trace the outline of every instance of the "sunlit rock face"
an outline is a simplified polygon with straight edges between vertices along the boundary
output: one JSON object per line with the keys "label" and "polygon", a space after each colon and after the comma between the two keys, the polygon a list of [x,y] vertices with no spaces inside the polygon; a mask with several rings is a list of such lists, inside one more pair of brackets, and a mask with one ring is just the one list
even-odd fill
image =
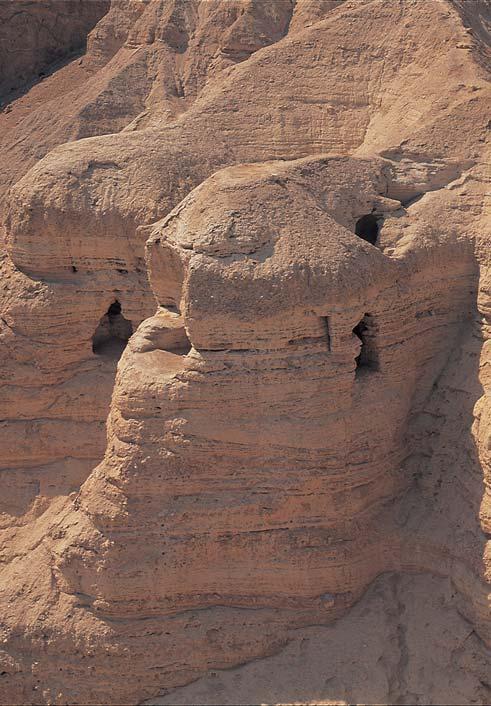
{"label": "sunlit rock face", "polygon": [[[282,668],[303,687],[303,701],[445,703],[450,698],[488,704],[491,631],[489,604],[489,342],[491,307],[489,224],[487,3],[476,0],[474,13],[462,2],[338,2],[171,1],[115,2],[89,36],[83,63],[64,66],[30,90],[31,108],[20,97],[0,119],[8,128],[0,139],[8,159],[0,184],[5,211],[0,310],[1,416],[1,600],[0,703],[160,703],[181,695],[174,689],[218,668],[229,668],[279,652],[291,641],[296,661],[280,657],[270,678],[277,703],[294,697]],[[330,686],[314,692],[315,677],[307,679],[303,631],[321,625]],[[339,655],[360,667],[355,678]],[[223,703],[235,703],[224,687]],[[357,643],[370,646],[370,660]],[[424,591],[433,595],[422,610]]]}
{"label": "sunlit rock face", "polygon": [[[78,501],[101,532],[117,542],[107,551],[105,574],[113,578],[94,594],[94,607],[105,613],[174,612],[217,604],[320,612],[346,606],[380,572],[418,561],[422,570],[432,560],[421,543],[405,558],[393,512],[392,501],[411,485],[415,469],[408,468],[410,420],[420,412],[456,340],[471,319],[476,307],[476,269],[472,252],[454,242],[422,253],[400,251],[395,258],[368,244],[349,229],[363,211],[394,209],[394,203],[380,195],[389,188],[390,165],[377,161],[329,159],[319,161],[232,168],[209,179],[153,230],[146,247],[150,281],[159,305],[158,313],[139,327],[121,363],[113,396],[106,459],[84,486]],[[125,542],[128,530],[139,534],[147,549],[145,555]],[[349,197],[343,197],[342,184],[352,179]],[[431,276],[431,292],[420,285]],[[324,206],[327,194],[335,207]]]}

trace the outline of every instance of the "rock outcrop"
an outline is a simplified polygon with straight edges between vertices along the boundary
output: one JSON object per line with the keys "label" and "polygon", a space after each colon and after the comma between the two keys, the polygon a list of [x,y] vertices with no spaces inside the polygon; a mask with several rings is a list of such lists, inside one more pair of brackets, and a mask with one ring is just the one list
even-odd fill
{"label": "rock outcrop", "polygon": [[[10,162],[2,178],[5,239],[0,296],[1,424],[1,599],[0,702],[5,703],[167,703],[180,693],[157,697],[208,672],[271,655],[318,625],[316,639],[356,656],[366,675],[355,682],[348,668],[330,660],[329,685],[302,695],[273,687],[271,701],[436,703],[451,697],[484,704],[490,699],[491,639],[489,532],[491,267],[489,241],[489,2],[403,1],[170,0],[116,1],[88,37],[86,55],[31,89],[32,110],[21,97],[11,105],[1,146]],[[371,657],[353,645],[374,620],[381,633],[370,637]],[[427,614],[413,597],[436,591]],[[435,654],[435,670],[426,669],[421,654]],[[223,704],[235,701],[224,685]],[[433,619],[446,633],[427,629]]]}
{"label": "rock outcrop", "polygon": [[0,6],[0,95],[14,91],[45,75],[51,64],[64,59],[84,47],[87,34],[109,9],[110,0],[58,0],[54,3],[47,0],[4,0]]}

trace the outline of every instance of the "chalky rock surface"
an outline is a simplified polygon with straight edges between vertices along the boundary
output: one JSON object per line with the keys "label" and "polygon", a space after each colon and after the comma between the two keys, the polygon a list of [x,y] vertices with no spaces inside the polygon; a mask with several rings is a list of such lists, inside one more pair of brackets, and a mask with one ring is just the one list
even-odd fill
{"label": "chalky rock surface", "polygon": [[[0,704],[333,703],[489,703],[491,697],[490,506],[491,450],[490,48],[491,5],[488,1],[358,0],[114,0],[109,4],[80,1],[81,12],[69,31],[79,32],[87,53],[53,67],[24,94],[7,96],[0,122],[0,148],[5,159],[0,184],[4,244],[0,293],[0,558]],[[42,2],[50,18],[57,3]],[[16,0],[28,14],[34,3]]]}

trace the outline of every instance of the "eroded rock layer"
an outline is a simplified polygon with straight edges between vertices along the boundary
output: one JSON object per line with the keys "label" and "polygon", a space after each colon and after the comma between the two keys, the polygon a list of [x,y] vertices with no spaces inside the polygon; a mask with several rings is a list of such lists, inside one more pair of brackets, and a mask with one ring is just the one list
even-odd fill
{"label": "eroded rock layer", "polygon": [[[5,237],[0,296],[1,429],[1,602],[0,699],[2,703],[158,703],[182,697],[166,693],[216,668],[229,668],[276,653],[312,625],[335,625],[320,631],[333,677],[297,698],[281,675],[288,657],[280,657],[266,694],[248,691],[250,701],[438,703],[450,694],[470,703],[489,702],[491,629],[489,555],[491,264],[489,242],[489,2],[400,0],[291,1],[219,0],[116,0],[88,37],[86,56],[59,69],[8,106],[1,142],[8,164],[1,178]],[[370,644],[379,658],[373,670],[355,632],[373,619],[381,628]],[[331,654],[338,644],[356,659],[365,677],[357,680]],[[414,598],[434,590],[429,613]],[[422,668],[422,653],[436,655],[434,671]],[[221,704],[235,701],[225,686]],[[386,635],[394,653],[381,647]]]}

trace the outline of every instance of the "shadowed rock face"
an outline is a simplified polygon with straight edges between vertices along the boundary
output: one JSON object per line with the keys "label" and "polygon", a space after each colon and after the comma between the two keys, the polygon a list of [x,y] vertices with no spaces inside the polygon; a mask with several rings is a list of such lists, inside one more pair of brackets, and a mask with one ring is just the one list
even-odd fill
{"label": "shadowed rock face", "polygon": [[[1,426],[1,599],[4,611],[0,657],[1,703],[166,703],[188,698],[234,704],[234,690],[223,677],[219,695],[204,680],[189,692],[170,691],[207,673],[279,653],[264,694],[245,688],[245,701],[402,703],[489,702],[491,624],[489,606],[489,339],[490,327],[489,169],[486,2],[476,2],[474,13],[458,2],[258,1],[117,1],[89,36],[83,64],[65,67],[29,92],[34,106],[13,102],[3,144],[10,161],[4,176],[5,242],[0,296]],[[326,679],[307,678],[309,625],[326,626],[315,633],[327,656],[316,665]],[[422,609],[424,592],[432,593],[431,609]],[[357,663],[356,679],[344,663]],[[297,675],[295,691],[285,672]]]}
{"label": "shadowed rock face", "polygon": [[0,96],[20,88],[29,82],[45,75],[51,63],[64,59],[85,46],[87,34],[108,10],[110,5],[110,0],[91,0],[87,2],[83,0],[59,0],[52,2],[41,0],[3,0],[0,7]]}

